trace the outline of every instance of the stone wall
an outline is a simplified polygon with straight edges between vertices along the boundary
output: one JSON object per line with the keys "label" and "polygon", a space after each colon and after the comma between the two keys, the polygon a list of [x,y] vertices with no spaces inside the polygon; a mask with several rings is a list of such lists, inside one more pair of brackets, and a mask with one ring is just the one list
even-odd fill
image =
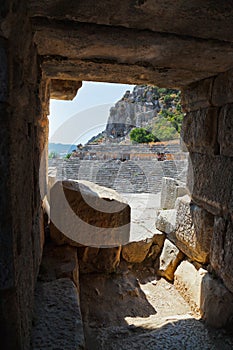
{"label": "stone wall", "polygon": [[1,223],[0,240],[0,330],[1,346],[5,349],[29,349],[31,321],[32,317],[34,286],[38,271],[41,258],[43,241],[43,222],[39,184],[39,169],[41,152],[46,144],[47,132],[47,119],[43,116],[40,99],[42,99],[43,88],[39,86],[41,73],[36,49],[32,39],[32,29],[26,12],[27,6],[27,1],[1,1],[0,34],[0,135],[1,139],[0,150],[1,157],[0,162],[1,182],[0,187],[0,219]]}
{"label": "stone wall", "polygon": [[188,186],[194,203],[214,216],[214,227],[210,250],[210,265],[215,274],[222,279],[226,287],[233,293],[233,272],[232,268],[233,258],[232,229],[233,221],[233,204],[232,200],[233,188],[233,136],[233,69],[221,74],[216,77],[207,79],[191,85],[183,90],[183,107],[187,113],[183,123],[182,137],[190,153],[190,161],[188,173]]}

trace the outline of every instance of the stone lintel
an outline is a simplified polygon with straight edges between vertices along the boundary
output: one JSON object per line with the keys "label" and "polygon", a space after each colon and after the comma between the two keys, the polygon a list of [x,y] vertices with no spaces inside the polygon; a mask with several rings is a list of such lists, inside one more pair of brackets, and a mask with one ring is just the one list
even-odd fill
{"label": "stone lintel", "polygon": [[[175,86],[184,86],[196,81],[215,75],[232,67],[233,63],[233,57],[232,48],[230,43],[212,40],[206,40],[195,38],[170,34],[127,28],[76,22],[66,22],[48,21],[40,19],[34,22],[35,33],[34,40],[37,46],[39,54],[46,57],[55,57],[67,60],[84,60],[92,62],[102,63],[107,62],[111,63],[133,65],[136,71],[138,66],[150,67],[153,70],[159,70],[164,74],[166,78],[170,78],[172,82],[167,84]],[[177,85],[177,80],[179,74],[181,84]],[[176,71],[176,80],[172,76]],[[186,72],[190,72],[188,78]]]}
{"label": "stone lintel", "polygon": [[93,58],[89,60],[72,59],[58,58],[54,56],[49,57],[45,57],[42,64],[42,69],[48,78],[57,79],[69,80],[88,81],[107,82],[127,84],[146,84],[157,85],[161,87],[179,88],[180,87],[185,86],[195,81],[201,80],[207,76],[213,76],[212,72],[197,71],[193,72],[186,69],[178,69],[162,66],[158,66],[154,67],[142,62],[138,62],[133,64],[102,59],[96,60]]}

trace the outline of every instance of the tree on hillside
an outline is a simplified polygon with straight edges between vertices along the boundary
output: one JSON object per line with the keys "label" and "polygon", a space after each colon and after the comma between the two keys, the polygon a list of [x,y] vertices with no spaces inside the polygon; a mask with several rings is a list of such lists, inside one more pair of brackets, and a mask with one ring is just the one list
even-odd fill
{"label": "tree on hillside", "polygon": [[146,143],[158,141],[158,139],[150,132],[144,128],[134,128],[130,133],[130,137],[131,141],[135,142],[136,143]]}

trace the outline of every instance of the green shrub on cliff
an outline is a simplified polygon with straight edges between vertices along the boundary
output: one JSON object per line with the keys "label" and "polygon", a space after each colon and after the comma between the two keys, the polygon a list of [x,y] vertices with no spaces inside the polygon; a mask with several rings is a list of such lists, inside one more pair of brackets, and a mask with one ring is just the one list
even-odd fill
{"label": "green shrub on cliff", "polygon": [[136,143],[146,143],[158,141],[158,140],[153,133],[150,132],[144,128],[134,128],[130,133],[130,137],[131,141],[135,142]]}

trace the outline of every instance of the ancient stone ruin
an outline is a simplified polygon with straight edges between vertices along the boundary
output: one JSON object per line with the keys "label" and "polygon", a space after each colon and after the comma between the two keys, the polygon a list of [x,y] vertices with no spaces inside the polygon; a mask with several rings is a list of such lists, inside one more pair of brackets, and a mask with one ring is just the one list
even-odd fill
{"label": "ancient stone ruin", "polygon": [[[150,263],[156,255],[158,266],[147,266],[170,280],[174,278],[174,284],[184,297],[208,324],[218,327],[231,326],[233,295],[233,199],[233,140],[232,136],[233,124],[232,110],[233,96],[233,8],[231,2],[169,1],[105,1],[21,0],[2,0],[0,7],[0,72],[1,156],[0,163],[1,175],[0,294],[1,346],[5,349],[83,349],[87,338],[89,348],[96,349],[91,330],[97,314],[100,332],[109,326],[108,333],[103,332],[100,338],[104,349],[171,348],[176,340],[179,348],[232,348],[231,340],[226,333],[212,333],[200,322],[191,317],[175,322],[164,314],[164,325],[151,331],[147,316],[156,327],[156,312],[144,297],[157,282],[153,280],[148,289],[142,286],[143,279],[136,280],[130,275],[126,277],[127,264],[139,264],[148,257]],[[182,128],[182,138],[190,154],[188,170],[188,194],[171,201],[158,213],[156,225],[160,233],[140,245],[132,243],[121,248],[112,247],[109,256],[104,248],[92,247],[75,247],[69,244],[56,246],[50,239],[47,224],[48,200],[47,158],[49,98],[73,99],[83,80],[136,84],[149,84],[182,90],[182,106],[186,114]],[[122,273],[113,278],[113,272],[101,277],[92,270],[105,271],[108,265],[116,267],[120,266]],[[127,327],[121,328],[117,317],[113,320],[108,319],[114,301],[118,304],[118,316]],[[98,307],[103,302],[109,313],[101,314]],[[132,307],[130,312],[120,301],[127,300]],[[144,302],[131,304],[131,296]],[[144,319],[133,323],[132,319],[135,315]],[[113,295],[103,294],[114,289]],[[79,288],[82,301],[80,310]],[[83,323],[85,327],[86,340],[83,331]],[[194,332],[200,330],[196,338]],[[123,280],[125,288],[121,288]]]}

